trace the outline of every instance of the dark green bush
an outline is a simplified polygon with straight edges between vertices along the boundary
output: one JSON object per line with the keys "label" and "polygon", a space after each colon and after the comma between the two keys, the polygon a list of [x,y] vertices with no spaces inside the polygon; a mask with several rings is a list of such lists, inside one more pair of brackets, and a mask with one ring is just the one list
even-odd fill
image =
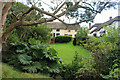
{"label": "dark green bush", "polygon": [[53,74],[51,73],[58,73],[60,72],[59,67],[61,63],[62,63],[60,58],[57,55],[57,51],[52,48],[46,46],[41,44],[42,43],[38,40],[33,39],[35,38],[30,38],[28,43],[24,42],[20,41],[22,42],[17,42],[9,44],[12,46],[8,49],[11,49],[11,52],[12,54],[6,57],[5,56],[7,55],[3,55],[3,59],[4,57],[3,61],[9,64],[14,66],[16,68],[22,71],[32,73],[38,73],[40,72]]}
{"label": "dark green bush", "polygon": [[74,47],[76,44],[76,38],[74,38],[73,43]]}
{"label": "dark green bush", "polygon": [[57,35],[59,36],[55,37],[55,42],[58,43],[66,43],[71,41],[72,40],[72,36],[66,35]]}

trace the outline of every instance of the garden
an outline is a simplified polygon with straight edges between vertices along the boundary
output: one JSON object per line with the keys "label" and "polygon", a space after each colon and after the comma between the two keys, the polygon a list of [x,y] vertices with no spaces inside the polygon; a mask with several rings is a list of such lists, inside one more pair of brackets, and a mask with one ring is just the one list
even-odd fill
{"label": "garden", "polygon": [[[16,14],[21,13],[19,16],[21,15],[20,20],[12,18],[16,16],[7,15],[7,19],[3,31],[4,34],[3,41],[5,41],[2,46],[2,64],[0,64],[0,66],[2,66],[2,78],[5,79],[12,78],[12,79],[16,78],[20,78],[24,79],[29,78],[48,79],[51,80],[55,79],[55,80],[59,79],[60,80],[93,80],[120,80],[120,40],[119,33],[120,27],[116,28],[112,25],[108,27],[104,27],[107,33],[108,34],[102,33],[102,37],[92,37],[88,36],[89,31],[87,27],[82,27],[78,30],[75,38],[72,38],[72,36],[64,35],[59,35],[55,37],[55,42],[54,44],[50,44],[51,39],[53,39],[51,32],[52,31],[45,23],[46,19],[45,18],[43,19],[44,14],[43,16],[42,12],[48,14],[46,15],[51,15],[51,14],[48,13],[41,9],[36,8],[34,5],[29,10],[29,7],[21,3],[14,3],[14,5],[9,9]],[[73,12],[76,12],[76,7],[74,10],[69,13],[66,13],[66,15],[72,15],[72,17],[76,17]],[[18,21],[22,22],[20,24],[16,26],[11,28],[11,23],[17,22],[16,24],[20,22]],[[66,3],[68,8],[72,6],[72,8],[74,8],[73,4],[69,2],[67,3]],[[51,18],[47,21],[53,21],[53,19],[58,17],[52,15],[51,16],[55,18]],[[90,17],[88,10],[84,11],[86,12],[87,18]],[[24,9],[24,11],[28,10],[29,11],[25,13],[21,16],[22,12]],[[39,21],[40,23],[39,25],[37,21],[34,23],[35,20],[36,20],[42,19]],[[26,14],[30,12],[30,10],[32,15],[30,15],[26,16]],[[28,22],[26,21],[33,21],[33,24]],[[41,13],[36,12],[36,10],[40,11]],[[6,38],[6,34],[7,34],[9,33],[9,35],[7,35],[7,39]],[[75,3],[76,6],[79,3]],[[9,32],[9,28],[11,32],[10,33]],[[59,17],[61,14],[57,16]],[[26,20],[24,23],[24,19]],[[35,10],[32,9],[35,8]]]}

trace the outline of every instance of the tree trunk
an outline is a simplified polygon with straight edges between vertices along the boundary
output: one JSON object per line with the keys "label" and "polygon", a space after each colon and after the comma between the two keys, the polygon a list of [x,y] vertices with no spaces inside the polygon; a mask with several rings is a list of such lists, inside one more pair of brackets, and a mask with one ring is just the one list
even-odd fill
{"label": "tree trunk", "polygon": [[0,63],[2,60],[2,34],[3,30],[2,25],[2,2],[0,2]]}
{"label": "tree trunk", "polygon": [[2,2],[0,2],[0,80],[1,80],[2,76],[1,77],[2,73],[2,62],[1,64],[2,60],[2,29],[3,31],[2,26]]}

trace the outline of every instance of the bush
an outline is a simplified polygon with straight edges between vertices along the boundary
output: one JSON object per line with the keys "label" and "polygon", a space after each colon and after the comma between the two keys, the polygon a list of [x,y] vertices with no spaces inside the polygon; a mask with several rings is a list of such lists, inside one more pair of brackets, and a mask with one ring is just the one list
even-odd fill
{"label": "bush", "polygon": [[80,44],[80,41],[82,41],[86,40],[88,35],[88,31],[87,27],[82,27],[77,31],[76,38],[76,43],[79,44]]}
{"label": "bush", "polygon": [[72,36],[66,35],[57,35],[59,36],[55,37],[55,42],[58,43],[66,43],[71,41],[72,40]]}
{"label": "bush", "polygon": [[101,75],[104,79],[115,80],[120,80],[120,57],[119,59],[116,59],[112,62],[115,64],[113,64],[111,69],[110,67],[109,75]]}
{"label": "bush", "polygon": [[76,44],[76,38],[74,38],[73,43],[74,47]]}
{"label": "bush", "polygon": [[86,44],[84,44],[84,47],[93,52],[93,55],[92,55],[94,59],[95,64],[94,67],[99,75],[101,74],[105,75],[109,75],[110,69],[111,69],[113,64],[114,64],[113,61],[114,60],[119,58],[120,57],[119,53],[120,53],[119,47],[120,41],[119,33],[118,32],[118,28],[116,29],[112,26],[110,26],[106,28],[107,34],[103,34],[102,37],[97,38],[95,37],[91,37],[91,38],[87,40]]}
{"label": "bush", "polygon": [[16,68],[22,71],[32,73],[38,73],[40,72],[53,74],[51,73],[58,73],[60,72],[59,67],[62,62],[60,58],[57,55],[57,51],[52,48],[46,46],[41,44],[42,43],[38,40],[33,39],[35,38],[30,38],[28,43],[24,42],[20,41],[22,42],[19,42],[11,43],[11,47],[9,49],[11,50],[12,54],[6,57],[4,56],[6,56],[4,53],[3,58],[4,58],[3,61],[9,64],[14,66]]}

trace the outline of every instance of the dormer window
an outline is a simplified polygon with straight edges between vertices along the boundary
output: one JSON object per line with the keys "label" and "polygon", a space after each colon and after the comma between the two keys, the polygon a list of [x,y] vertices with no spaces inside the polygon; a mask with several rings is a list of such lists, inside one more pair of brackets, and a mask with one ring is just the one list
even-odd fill
{"label": "dormer window", "polygon": [[56,31],[60,31],[60,29],[56,29]]}

